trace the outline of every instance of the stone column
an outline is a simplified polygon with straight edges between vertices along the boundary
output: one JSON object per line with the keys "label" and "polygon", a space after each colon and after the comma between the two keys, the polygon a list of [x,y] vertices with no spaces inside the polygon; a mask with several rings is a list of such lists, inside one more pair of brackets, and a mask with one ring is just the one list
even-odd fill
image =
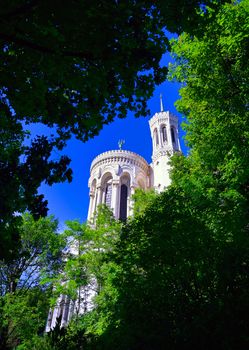
{"label": "stone column", "polygon": [[101,204],[102,202],[102,191],[101,186],[98,186],[97,189],[96,193],[97,197],[97,201],[95,210],[97,210],[97,206]]}
{"label": "stone column", "polygon": [[70,301],[69,306],[69,310],[68,321],[70,321],[74,313],[75,301],[71,300]]}
{"label": "stone column", "polygon": [[179,130],[177,126],[176,132],[176,136],[177,148],[178,151],[181,151],[180,142],[179,134]]}
{"label": "stone column", "polygon": [[90,195],[89,193],[90,199],[89,208],[88,212],[87,221],[88,221],[92,218],[94,210],[94,201],[95,203],[94,198],[95,200],[94,195],[94,191],[90,191]]}
{"label": "stone column", "polygon": [[63,299],[63,295],[60,295],[58,299],[55,307],[54,307],[52,319],[51,324],[51,328],[52,330],[55,326],[57,322],[57,318],[60,316],[61,312],[61,306]]}
{"label": "stone column", "polygon": [[95,189],[94,196],[93,206],[92,211],[92,218],[96,210],[97,204],[97,198],[98,194],[97,193],[97,189]]}
{"label": "stone column", "polygon": [[133,201],[132,196],[134,195],[135,191],[135,187],[136,186],[132,185],[130,187],[130,193],[128,205],[127,207],[128,211],[128,216],[132,216],[133,214]]}
{"label": "stone column", "polygon": [[64,304],[62,308],[62,314],[61,327],[65,327],[67,325],[68,321],[69,308],[70,300],[68,296],[66,296],[64,302]]}
{"label": "stone column", "polygon": [[117,202],[119,181],[117,180],[113,180],[112,185],[112,192],[111,207],[113,211],[114,216],[117,220],[118,218],[118,207]]}
{"label": "stone column", "polygon": [[53,314],[53,309],[50,308],[49,311],[48,317],[46,325],[45,332],[50,332],[52,324]]}

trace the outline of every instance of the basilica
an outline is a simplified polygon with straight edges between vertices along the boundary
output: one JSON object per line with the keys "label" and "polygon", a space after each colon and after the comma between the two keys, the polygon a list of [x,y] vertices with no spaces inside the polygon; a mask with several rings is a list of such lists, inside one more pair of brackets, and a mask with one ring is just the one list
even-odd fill
{"label": "basilica", "polygon": [[[149,121],[153,148],[151,165],[141,156],[131,151],[121,149],[104,152],[98,156],[91,162],[89,183],[90,193],[90,197],[88,213],[88,222],[92,222],[98,205],[105,204],[113,211],[114,217],[118,220],[125,221],[127,217],[132,216],[132,196],[136,188],[146,189],[154,189],[158,192],[162,192],[170,183],[169,170],[169,160],[173,153],[181,151],[178,132],[178,118],[168,111],[164,111],[161,97],[160,104],[160,112],[156,113]],[[61,295],[58,300],[55,308],[50,310],[47,321],[46,330],[48,332],[55,327],[57,321],[60,320],[61,327],[66,326],[73,315],[77,312],[77,308],[81,308],[80,313],[86,312],[92,309],[93,305],[92,301],[95,294],[92,290],[91,286],[81,287],[79,292],[84,302],[83,308],[74,301],[69,299],[67,295]]]}
{"label": "basilica", "polygon": [[99,204],[105,204],[111,208],[116,219],[123,220],[132,215],[132,196],[136,188],[141,188],[145,190],[153,188],[158,192],[162,191],[170,184],[169,171],[169,158],[175,152],[180,150],[180,146],[178,132],[178,118],[168,111],[164,111],[161,99],[161,111],[153,116],[149,121],[153,147],[152,163],[148,164],[144,158],[134,152],[120,149],[105,152],[97,156],[92,162],[90,170],[89,189],[90,187],[90,198],[88,214],[88,222],[92,218]]}

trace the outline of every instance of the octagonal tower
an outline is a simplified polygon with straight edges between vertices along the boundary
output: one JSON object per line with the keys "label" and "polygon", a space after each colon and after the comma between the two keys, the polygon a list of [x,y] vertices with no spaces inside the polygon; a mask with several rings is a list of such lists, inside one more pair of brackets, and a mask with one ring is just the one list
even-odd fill
{"label": "octagonal tower", "polygon": [[162,96],[161,97],[161,111],[153,116],[149,121],[153,146],[152,162],[151,166],[153,175],[153,186],[156,191],[160,192],[170,185],[170,181],[169,172],[170,170],[169,161],[174,152],[179,152],[181,151],[179,139],[178,128],[178,117],[174,115],[170,112],[163,109]]}

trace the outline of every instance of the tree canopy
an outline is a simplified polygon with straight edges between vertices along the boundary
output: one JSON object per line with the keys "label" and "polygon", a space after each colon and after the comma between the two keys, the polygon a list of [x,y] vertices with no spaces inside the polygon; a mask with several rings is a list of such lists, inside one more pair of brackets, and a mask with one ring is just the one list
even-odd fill
{"label": "tree canopy", "polygon": [[[150,97],[155,86],[165,80],[166,69],[159,66],[162,55],[169,47],[165,29],[176,33],[189,28],[196,29],[195,17],[201,22],[199,1],[194,0],[190,3],[184,0],[176,6],[174,1],[163,2],[145,1],[88,1],[68,2],[62,5],[59,1],[10,1],[0,12],[1,67],[1,87],[3,102],[9,109],[13,109],[20,119],[26,122],[42,122],[50,127],[54,126],[62,139],[68,138],[72,134],[83,140],[96,134],[104,123],[112,121],[115,116],[125,117],[128,109],[140,115],[146,115],[146,101]],[[217,6],[219,2],[203,1],[203,5]]]}
{"label": "tree canopy", "polygon": [[[171,43],[176,63],[170,67],[170,77],[182,82],[181,99],[176,104],[186,118],[186,139],[191,149],[187,157],[178,154],[172,157],[171,186],[162,194],[135,192],[134,217],[124,223],[116,223],[107,207],[101,207],[95,223],[96,229],[76,221],[68,223],[67,237],[72,236],[78,243],[79,255],[69,255],[63,265],[62,274],[72,281],[58,290],[74,298],[79,287],[89,283],[89,277],[94,277],[98,284],[93,310],[72,319],[67,329],[57,328],[48,335],[39,336],[40,315],[39,310],[44,310],[46,305],[39,289],[40,275],[32,288],[21,298],[13,299],[22,281],[19,274],[10,280],[13,284],[6,284],[3,280],[10,270],[15,272],[21,261],[32,261],[33,248],[38,247],[35,261],[46,272],[47,282],[54,280],[48,273],[48,267],[59,267],[61,242],[49,231],[57,224],[53,221],[35,221],[29,216],[23,219],[25,224],[21,231],[22,243],[18,257],[3,264],[2,285],[3,295],[0,308],[3,315],[1,327],[5,330],[15,330],[8,347],[46,349],[110,349],[125,350],[184,349],[197,349],[206,350],[212,348],[231,350],[248,348],[249,342],[248,318],[249,312],[248,294],[249,290],[249,254],[248,215],[249,207],[248,184],[248,58],[248,22],[249,4],[247,0],[221,5],[216,12],[212,6],[198,6],[198,15],[202,24],[195,32],[190,30]],[[18,148],[22,143],[23,131],[21,127],[16,137],[13,133],[13,146],[9,141],[7,151],[15,157],[19,158]],[[160,15],[167,12],[170,1],[161,8]],[[34,321],[29,333],[27,330],[34,310]],[[188,26],[190,22],[187,17],[185,21],[176,22]],[[115,2],[115,6],[121,6],[123,2]],[[41,301],[41,307],[37,307],[37,299]],[[23,309],[27,317],[21,318]],[[9,285],[14,286],[16,291],[12,291]],[[67,139],[67,135],[62,133],[62,138]],[[54,147],[59,142],[54,138]],[[29,2],[31,7],[37,2]]]}
{"label": "tree canopy", "polygon": [[[169,47],[165,29],[170,31],[197,30],[204,17],[206,5],[217,7],[222,1],[205,0],[201,5],[197,0],[190,1],[183,0],[176,5],[174,1],[94,1],[82,0],[62,3],[56,0],[49,1],[29,0],[16,1],[12,0],[2,6],[0,12],[0,56],[1,60],[0,81],[1,128],[3,132],[0,139],[1,155],[0,161],[1,189],[1,217],[0,226],[1,234],[6,244],[18,236],[16,228],[18,221],[16,213],[28,210],[38,217],[46,215],[48,209],[46,199],[36,191],[44,180],[49,185],[62,181],[72,181],[72,171],[68,168],[70,161],[67,156],[60,156],[55,160],[51,160],[53,150],[61,151],[66,141],[73,135],[84,141],[97,134],[104,124],[111,122],[115,116],[125,117],[129,109],[137,116],[148,114],[146,103],[156,86],[165,80],[167,69],[160,66],[160,59]],[[51,129],[50,136],[35,137],[30,145],[24,142],[26,137],[25,130],[31,123],[41,123]]]}
{"label": "tree canopy", "polygon": [[80,329],[85,335],[86,349],[108,349],[112,348],[126,350],[151,349],[208,349],[212,348],[227,349],[247,348],[249,343],[248,318],[249,305],[248,300],[249,285],[248,274],[249,255],[248,222],[248,91],[248,0],[223,5],[217,13],[208,8],[208,13],[212,19],[201,35],[183,34],[173,44],[176,63],[171,69],[171,77],[182,82],[181,97],[177,107],[186,115],[186,138],[192,148],[188,156],[175,155],[172,160],[172,185],[160,196],[148,196],[148,206],[144,205],[146,194],[136,192],[137,204],[134,218],[122,227],[120,240],[114,245],[110,260],[112,264],[105,294],[105,286],[96,300],[96,307],[92,314],[83,316]]}
{"label": "tree canopy", "polygon": [[20,226],[20,244],[17,245],[15,259],[11,259],[0,262],[0,345],[1,349],[11,349],[26,341],[30,341],[38,336],[44,329],[49,307],[49,299],[51,295],[51,281],[53,277],[58,275],[63,267],[62,253],[66,246],[67,242],[64,235],[60,235],[56,232],[58,223],[53,217],[42,218],[35,220],[31,215],[27,214],[23,218],[23,222]]}

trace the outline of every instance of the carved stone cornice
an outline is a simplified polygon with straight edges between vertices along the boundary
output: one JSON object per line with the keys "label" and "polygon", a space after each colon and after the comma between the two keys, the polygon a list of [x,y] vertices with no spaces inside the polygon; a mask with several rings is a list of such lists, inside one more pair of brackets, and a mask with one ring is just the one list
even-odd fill
{"label": "carved stone cornice", "polygon": [[150,126],[153,130],[154,125],[156,124],[156,125],[160,124],[165,123],[168,121],[170,121],[170,124],[173,124],[178,125],[178,117],[174,115],[168,111],[162,111],[164,112],[155,113],[155,114],[149,121]]}
{"label": "carved stone cornice", "polygon": [[108,151],[103,153],[99,155],[93,160],[90,169],[91,174],[97,167],[99,167],[104,166],[110,164],[110,165],[114,165],[116,164],[121,165],[126,164],[136,166],[142,169],[143,169],[146,173],[149,166],[145,159],[139,155],[133,152],[125,150],[111,150],[113,151]]}
{"label": "carved stone cornice", "polygon": [[163,156],[167,156],[169,159],[175,152],[175,151],[171,149],[165,150],[166,149],[162,150],[164,149],[160,149],[155,153],[153,154],[152,158],[153,162],[154,162],[159,159],[159,158]]}
{"label": "carved stone cornice", "polygon": [[112,183],[113,186],[118,186],[120,184],[119,180],[113,180]]}

